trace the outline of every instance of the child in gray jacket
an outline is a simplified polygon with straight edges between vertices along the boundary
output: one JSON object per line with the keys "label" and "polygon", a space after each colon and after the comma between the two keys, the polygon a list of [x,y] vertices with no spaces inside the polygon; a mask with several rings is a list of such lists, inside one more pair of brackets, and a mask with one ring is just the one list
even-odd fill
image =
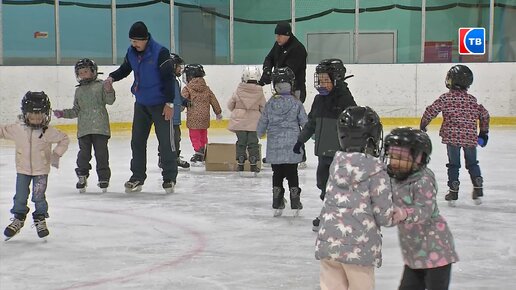
{"label": "child in gray jacket", "polygon": [[58,118],[78,118],[78,124],[77,135],[79,143],[79,150],[77,158],[77,167],[75,171],[79,179],[75,187],[82,193],[86,191],[87,181],[91,167],[90,162],[92,155],[91,149],[94,148],[96,161],[96,169],[98,177],[98,185],[104,193],[107,189],[111,175],[109,164],[108,139],[110,138],[110,131],[109,116],[106,108],[106,104],[111,105],[115,102],[115,93],[111,82],[104,82],[97,78],[98,70],[96,63],[92,60],[88,59],[80,59],[75,66],[75,74],[79,84],[76,89],[74,99],[73,109],[54,110],[54,115]]}
{"label": "child in gray jacket", "polygon": [[316,242],[315,256],[320,262],[320,285],[322,290],[337,289],[348,289],[373,290],[375,285],[374,268],[382,265],[382,243],[381,226],[392,226],[400,210],[393,207],[391,190],[388,185],[389,179],[384,163],[377,158],[380,154],[383,131],[380,119],[376,112],[368,107],[352,106],[343,111],[337,120],[338,136],[341,150],[336,152],[330,168],[323,208],[320,215],[321,221]]}
{"label": "child in gray jacket", "polygon": [[385,158],[388,163],[387,171],[391,178],[391,186],[395,205],[403,209],[398,226],[399,239],[405,266],[399,290],[428,289],[444,290],[448,288],[451,275],[451,264],[458,261],[458,257],[454,245],[453,237],[445,219],[440,215],[436,200],[437,188],[434,174],[427,166],[432,149],[431,141],[427,134],[421,130],[407,127],[393,129],[390,134],[385,137]]}
{"label": "child in gray jacket", "polygon": [[295,210],[294,215],[297,215],[303,207],[300,198],[300,193],[298,173],[298,163],[302,161],[302,155],[294,153],[292,149],[296,142],[301,129],[308,121],[308,117],[302,104],[293,94],[294,74],[289,67],[275,69],[272,75],[272,80],[275,93],[266,104],[257,126],[257,135],[262,136],[267,132],[267,146],[266,150],[267,162],[270,163],[273,171],[272,181],[273,185],[273,198],[272,207],[275,209],[274,216],[280,216],[285,207],[283,181],[285,178],[288,180],[291,205],[291,209]]}

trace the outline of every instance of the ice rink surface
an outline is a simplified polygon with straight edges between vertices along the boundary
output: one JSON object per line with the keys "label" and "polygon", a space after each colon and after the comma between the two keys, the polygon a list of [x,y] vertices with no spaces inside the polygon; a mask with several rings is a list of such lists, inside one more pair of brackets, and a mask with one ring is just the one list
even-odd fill
{"label": "ice rink surface", "polygon": [[[125,194],[123,184],[130,176],[130,139],[128,134],[119,133],[110,139],[111,186],[106,194],[100,192],[95,171],[91,171],[87,193],[79,194],[75,188],[76,178],[74,170],[78,145],[74,136],[58,170],[51,169],[47,192],[50,217],[47,221],[51,234],[46,241],[38,238],[30,216],[19,234],[9,241],[0,241],[0,290],[23,289],[150,289],[240,289],[244,290],[275,289],[319,289],[319,263],[314,257],[315,233],[311,231],[311,221],[319,212],[322,205],[315,182],[317,160],[313,153],[313,141],[307,141],[308,168],[299,172],[304,208],[299,217],[294,218],[288,208],[282,217],[273,219],[271,205],[271,168],[265,168],[256,178],[242,177],[232,172],[205,172],[203,167],[179,172],[175,193],[166,196],[161,186],[161,175],[157,165],[157,142],[154,134],[149,138],[147,179],[141,193]],[[437,126],[429,130],[434,146],[430,168],[435,172],[440,186],[438,198],[441,214],[449,221],[461,262],[454,264],[450,289],[461,290],[514,289],[516,282],[516,133],[515,127],[496,127],[491,129],[488,147],[478,149],[478,157],[484,178],[484,204],[474,206],[471,199],[472,186],[466,170],[461,168],[461,186],[457,208],[449,208],[444,200],[446,189],[446,151],[437,134]],[[376,270],[376,290],[397,289],[403,267],[396,228],[384,228],[383,233],[383,266]],[[0,224],[2,231],[10,222],[10,210],[15,187],[14,146],[11,141],[0,140]],[[234,143],[237,137],[221,128],[209,132],[209,142]],[[184,159],[189,160],[193,152],[187,134],[183,133],[182,147]]]}

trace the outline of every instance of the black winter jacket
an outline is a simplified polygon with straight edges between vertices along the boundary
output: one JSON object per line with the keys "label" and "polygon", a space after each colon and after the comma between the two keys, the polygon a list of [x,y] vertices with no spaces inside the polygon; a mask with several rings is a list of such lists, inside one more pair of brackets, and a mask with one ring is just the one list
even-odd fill
{"label": "black winter jacket", "polygon": [[262,81],[267,84],[271,83],[270,74],[273,68],[289,67],[295,73],[295,81],[294,90],[306,90],[305,82],[306,76],[306,65],[307,53],[303,44],[293,35],[292,35],[284,46],[280,46],[276,41],[268,54],[265,58],[263,65],[264,77]]}
{"label": "black winter jacket", "polygon": [[298,138],[298,141],[304,143],[310,139],[313,134],[315,134],[315,155],[320,156],[333,157],[336,151],[340,150],[340,146],[337,131],[337,120],[342,111],[351,106],[356,106],[354,99],[345,82],[340,82],[327,96],[317,95],[314,100],[308,117],[309,121],[303,128]]}

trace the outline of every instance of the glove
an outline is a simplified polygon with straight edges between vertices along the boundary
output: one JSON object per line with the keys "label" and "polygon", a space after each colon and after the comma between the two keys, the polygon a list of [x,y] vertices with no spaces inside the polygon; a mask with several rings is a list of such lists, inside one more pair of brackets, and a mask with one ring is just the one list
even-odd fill
{"label": "glove", "polygon": [[488,141],[488,133],[486,132],[480,132],[480,134],[478,136],[478,141],[477,139],[478,144],[482,147],[485,147],[487,145]]}
{"label": "glove", "polygon": [[394,224],[398,224],[403,221],[406,220],[408,215],[406,210],[403,208],[398,207],[394,207],[393,218],[393,222]]}
{"label": "glove", "polygon": [[303,144],[302,142],[297,141],[293,148],[293,152],[297,154],[301,154],[301,150],[300,150]]}
{"label": "glove", "polygon": [[63,118],[64,116],[64,111],[62,110],[53,110],[53,113],[56,118]]}
{"label": "glove", "polygon": [[261,78],[258,82],[259,85],[264,86],[266,84],[270,84],[271,82],[271,71],[269,70],[265,70],[265,68]]}
{"label": "glove", "polygon": [[59,168],[59,161],[61,156],[60,156],[56,153],[52,153],[51,160],[51,166],[57,168]]}
{"label": "glove", "polygon": [[107,93],[113,92],[113,90],[114,90],[112,85],[113,83],[113,79],[110,77],[108,77],[103,83],[103,87],[105,92],[109,92]]}
{"label": "glove", "polygon": [[217,120],[222,120],[223,117],[222,114],[217,114],[216,117]]}
{"label": "glove", "polygon": [[188,99],[185,99],[183,102],[183,106],[188,108],[192,107],[192,101]]}

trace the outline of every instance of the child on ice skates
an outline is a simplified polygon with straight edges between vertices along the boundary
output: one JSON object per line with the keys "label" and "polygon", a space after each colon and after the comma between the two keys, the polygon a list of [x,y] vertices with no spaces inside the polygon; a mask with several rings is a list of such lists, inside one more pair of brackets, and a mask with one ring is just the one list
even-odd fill
{"label": "child on ice skates", "polygon": [[[316,175],[316,183],[319,190],[320,188],[320,199],[324,200],[326,185],[329,175],[329,169],[334,157],[336,151],[340,150],[339,140],[335,128],[340,114],[347,108],[356,104],[345,80],[351,76],[345,77],[346,69],[340,59],[324,59],[318,64],[314,75],[315,87],[319,93],[315,97],[310,111],[308,115],[308,122],[303,128],[293,149],[295,153],[300,153],[304,143],[308,141],[312,136],[315,136],[315,154],[318,158],[318,163]],[[314,231],[318,230],[320,221],[318,216],[312,222]]]}
{"label": "child on ice skates", "polygon": [[384,159],[388,165],[387,170],[390,177],[394,204],[402,209],[402,213],[399,217],[398,231],[399,241],[405,266],[399,290],[447,290],[449,285],[451,273],[451,264],[459,261],[455,249],[452,235],[445,219],[440,215],[436,200],[437,188],[434,173],[427,167],[432,149],[431,140],[425,132],[414,128],[404,127],[394,129],[386,136],[385,141]]}
{"label": "child on ice skates", "polygon": [[[463,65],[455,65],[448,71],[445,82],[449,92],[443,94],[432,104],[426,108],[421,120],[420,129],[425,131],[429,123],[442,111],[443,121],[439,134],[442,139],[442,143],[446,144],[448,159],[447,169],[449,191],[444,198],[449,202],[450,206],[455,206],[455,202],[458,198],[459,186],[459,170],[461,166],[460,157],[461,148],[464,152],[465,166],[469,173],[473,186],[472,198],[476,205],[481,204],[481,198],[483,195],[483,180],[477,158],[477,143],[483,147],[487,145],[489,128],[489,121],[490,117],[488,111],[480,104],[478,104],[477,99],[467,91],[473,82],[473,74],[467,66]],[[479,132],[477,137],[477,121],[479,121]]]}
{"label": "child on ice skates", "polygon": [[194,148],[195,153],[190,160],[193,166],[202,166],[204,161],[205,147],[208,142],[208,132],[207,130],[210,126],[210,106],[212,107],[218,121],[222,119],[222,110],[216,97],[204,80],[205,72],[201,64],[187,64],[184,70],[183,79],[186,84],[182,91],[181,95],[188,100],[187,113],[187,118],[186,122],[189,129],[190,139]]}
{"label": "child on ice skates", "polygon": [[57,110],[52,111],[57,118],[67,118],[69,119],[78,118],[77,133],[79,147],[79,151],[77,155],[77,168],[75,169],[78,179],[76,186],[80,193],[86,192],[87,180],[91,166],[90,161],[92,157],[92,146],[95,151],[96,166],[96,170],[98,178],[98,186],[104,193],[108,189],[111,173],[109,165],[109,158],[108,141],[110,137],[110,131],[109,116],[105,105],[112,105],[115,100],[115,93],[111,82],[104,82],[100,79],[97,79],[98,73],[98,68],[96,63],[92,60],[86,58],[78,61],[75,65],[75,72],[76,78],[79,84],[75,91],[73,106],[71,109]]}
{"label": "child on ice skates", "polygon": [[293,94],[294,81],[295,75],[289,67],[274,69],[272,76],[272,81],[275,93],[266,104],[261,116],[256,130],[259,137],[267,133],[267,146],[266,151],[267,163],[270,163],[273,171],[272,181],[273,185],[273,200],[272,205],[275,217],[282,215],[282,212],[285,207],[283,180],[286,178],[288,182],[290,195],[291,209],[295,210],[296,216],[303,207],[300,198],[301,188],[299,187],[298,168],[298,163],[301,162],[302,155],[293,153],[292,149],[300,132],[300,128],[306,124],[308,120],[305,110],[301,102]]}
{"label": "child on ice skates", "polygon": [[320,214],[321,220],[317,238],[315,256],[320,262],[320,285],[322,290],[344,289],[361,290],[373,290],[375,284],[374,271],[375,267],[380,267],[382,262],[381,250],[382,244],[381,226],[392,226],[395,221],[395,213],[399,215],[402,211],[393,207],[391,190],[388,185],[389,179],[384,163],[378,159],[381,149],[383,131],[379,116],[369,107],[351,106],[340,114],[337,121],[337,127],[340,149],[336,153],[329,170],[329,178],[326,184],[326,192],[323,207]]}
{"label": "child on ice skates", "polygon": [[[19,232],[24,225],[29,210],[27,203],[30,192],[30,183],[32,182],[32,200],[35,205],[35,210],[32,215],[38,236],[42,239],[50,234],[46,224],[46,218],[48,218],[48,205],[45,194],[51,164],[54,168],[59,168],[59,159],[67,151],[69,140],[67,135],[54,128],[49,126],[51,105],[48,96],[43,92],[29,92],[24,95],[21,104],[22,115],[20,117],[24,124],[0,125],[0,137],[14,141],[16,149],[16,169],[17,173],[16,184],[16,193],[13,199],[14,203],[11,212],[14,216],[11,224],[5,228],[4,233],[7,241]],[[53,151],[51,145],[57,143]]]}
{"label": "child on ice skates", "polygon": [[[244,169],[244,162],[249,159],[250,167],[250,171],[255,173],[260,172],[256,164],[260,159],[259,143],[258,136],[256,132],[257,125],[266,102],[262,87],[258,83],[261,77],[261,73],[258,67],[252,66],[246,66],[242,74],[242,82],[238,84],[237,88],[228,102],[228,108],[231,112],[231,116],[228,125],[228,129],[236,134],[237,138],[236,147],[236,158],[238,165],[238,171],[242,172]],[[249,153],[249,158],[246,154]]]}

